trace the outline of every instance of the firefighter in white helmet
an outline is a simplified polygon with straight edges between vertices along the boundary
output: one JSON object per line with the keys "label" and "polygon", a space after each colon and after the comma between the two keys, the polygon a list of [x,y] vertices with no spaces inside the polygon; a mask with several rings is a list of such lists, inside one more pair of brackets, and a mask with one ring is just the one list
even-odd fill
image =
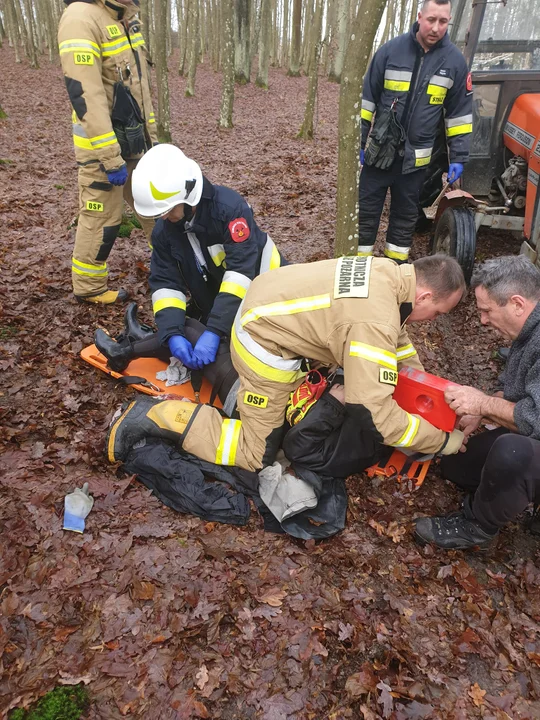
{"label": "firefighter in white helmet", "polygon": [[[286,264],[271,238],[257,226],[250,205],[234,190],[212,183],[204,177],[198,164],[173,145],[162,144],[153,148],[142,158],[133,174],[133,193],[136,212],[144,217],[157,218],[152,237],[153,249],[149,282],[152,293],[153,310],[157,327],[156,350],[168,346],[170,352],[188,367],[199,369],[215,360],[221,337],[229,338],[235,314],[251,283],[257,275]],[[96,344],[117,371],[121,371],[137,354],[131,343],[125,343],[121,348],[102,331],[96,334]],[[205,324],[207,329],[193,347],[186,337],[184,327],[186,312]],[[191,301],[187,308],[187,294]]]}

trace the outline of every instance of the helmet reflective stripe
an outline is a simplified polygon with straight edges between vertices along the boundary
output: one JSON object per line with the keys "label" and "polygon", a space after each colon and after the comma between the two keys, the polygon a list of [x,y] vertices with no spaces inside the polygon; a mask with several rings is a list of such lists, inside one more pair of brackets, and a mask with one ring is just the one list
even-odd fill
{"label": "helmet reflective stripe", "polygon": [[198,205],[202,194],[203,179],[201,170],[197,163],[188,157],[178,148],[169,144],[160,144],[148,151],[139,161],[132,175],[132,188],[136,212],[143,217],[156,217],[166,213],[179,204]]}

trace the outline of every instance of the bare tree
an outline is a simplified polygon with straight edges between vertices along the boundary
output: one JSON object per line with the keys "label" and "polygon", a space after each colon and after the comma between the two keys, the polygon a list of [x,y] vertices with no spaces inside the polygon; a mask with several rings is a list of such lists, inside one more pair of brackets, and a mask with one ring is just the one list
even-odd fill
{"label": "bare tree", "polygon": [[236,82],[243,85],[250,82],[251,66],[250,41],[251,39],[251,18],[252,4],[251,0],[235,0],[234,35],[235,69],[235,78]]}
{"label": "bare tree", "polygon": [[283,21],[282,28],[281,49],[280,64],[283,66],[287,65],[289,54],[289,10],[290,0],[283,0]]}
{"label": "bare tree", "polygon": [[151,13],[151,6],[152,0],[140,0],[140,14],[145,40],[146,47],[149,53],[152,54],[153,48],[152,42]]}
{"label": "bare tree", "polygon": [[291,76],[300,76],[300,71],[301,36],[302,18],[302,0],[293,0],[292,32],[291,53],[288,75]]}
{"label": "bare tree", "polygon": [[189,21],[190,28],[189,37],[189,58],[188,81],[185,96],[190,97],[194,96],[195,92],[195,82],[199,51],[198,47],[199,43],[199,33],[198,29],[199,15],[199,4],[198,0],[191,0],[190,4]]}
{"label": "bare tree", "polygon": [[[179,55],[179,59],[178,74],[182,76],[185,74],[186,60],[188,52],[188,22],[190,7],[190,3],[194,0],[178,0],[178,13],[179,17],[178,21],[179,25],[178,29],[180,50]],[[182,2],[182,11],[180,14],[180,2]]]}
{"label": "bare tree", "polygon": [[15,0],[4,0],[6,26],[9,44],[10,46],[14,48],[16,63],[21,63],[21,58],[20,51],[22,39],[18,23],[15,7]]}
{"label": "bare tree", "polygon": [[352,24],[344,61],[340,91],[338,130],[339,143],[338,156],[337,206],[335,256],[356,254],[358,245],[358,191],[360,167],[359,161],[360,139],[360,109],[363,80],[374,39],[387,0],[362,0],[357,14]]}
{"label": "bare tree", "polygon": [[321,48],[321,40],[322,20],[323,0],[316,0],[314,20],[311,31],[312,36],[311,47],[312,56],[309,63],[310,68],[307,98],[303,123],[298,134],[298,138],[313,139],[313,131],[314,113],[317,95],[319,63]]}
{"label": "bare tree", "polygon": [[333,60],[332,67],[329,74],[329,80],[340,83],[345,53],[345,47],[348,37],[347,33],[349,22],[350,0],[338,0],[336,14],[336,49]]}
{"label": "bare tree", "polygon": [[271,27],[271,15],[270,0],[261,0],[261,25],[259,39],[259,56],[258,69],[256,81],[256,85],[264,89],[268,89],[268,76],[270,49]]}
{"label": "bare tree", "polygon": [[167,8],[168,0],[154,0],[154,6],[156,26],[156,37],[155,54],[158,107],[157,132],[160,142],[171,142],[170,121],[170,105],[167,60],[167,44],[166,37],[168,32],[167,21]]}
{"label": "bare tree", "polygon": [[219,126],[223,128],[229,128],[233,127],[233,112],[235,77],[235,55],[234,32],[234,10],[235,0],[221,0],[222,4],[223,20],[223,80],[221,106],[220,111]]}

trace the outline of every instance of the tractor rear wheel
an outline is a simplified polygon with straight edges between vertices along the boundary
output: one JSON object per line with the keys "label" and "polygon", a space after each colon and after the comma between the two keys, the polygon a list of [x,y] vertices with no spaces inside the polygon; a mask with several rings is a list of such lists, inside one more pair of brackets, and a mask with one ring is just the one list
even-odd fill
{"label": "tractor rear wheel", "polygon": [[442,214],[435,228],[431,244],[431,254],[444,253],[456,258],[462,268],[467,284],[469,284],[472,274],[474,265],[476,245],[476,227],[473,213],[466,207],[449,207]]}

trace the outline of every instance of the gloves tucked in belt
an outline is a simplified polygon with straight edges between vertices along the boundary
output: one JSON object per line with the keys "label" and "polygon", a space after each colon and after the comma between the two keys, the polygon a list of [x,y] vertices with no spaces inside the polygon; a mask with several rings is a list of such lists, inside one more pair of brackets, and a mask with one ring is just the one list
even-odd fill
{"label": "gloves tucked in belt", "polygon": [[192,358],[193,362],[193,366],[199,369],[213,362],[214,362],[220,342],[220,337],[214,333],[208,330],[206,330],[200,337],[195,346]]}
{"label": "gloves tucked in belt", "polygon": [[448,173],[447,180],[451,184],[457,181],[461,177],[464,168],[463,164],[457,163],[450,164]]}
{"label": "gloves tucked in belt", "polygon": [[193,368],[198,367],[194,365],[193,356],[193,346],[184,336],[176,335],[169,338],[168,343],[171,354],[183,363],[186,367]]}
{"label": "gloves tucked in belt", "polygon": [[449,455],[456,454],[460,449],[463,443],[464,437],[464,433],[458,429],[452,431],[449,435],[447,440],[440,452],[443,455]]}
{"label": "gloves tucked in belt", "polygon": [[112,185],[120,186],[125,184],[127,180],[128,174],[127,167],[124,163],[119,169],[107,172],[107,176],[109,181]]}
{"label": "gloves tucked in belt", "polygon": [[77,488],[65,497],[65,508],[63,529],[81,533],[83,533],[85,526],[85,519],[92,509],[94,502],[94,498],[89,495],[88,487],[88,483],[84,483],[83,488]]}

